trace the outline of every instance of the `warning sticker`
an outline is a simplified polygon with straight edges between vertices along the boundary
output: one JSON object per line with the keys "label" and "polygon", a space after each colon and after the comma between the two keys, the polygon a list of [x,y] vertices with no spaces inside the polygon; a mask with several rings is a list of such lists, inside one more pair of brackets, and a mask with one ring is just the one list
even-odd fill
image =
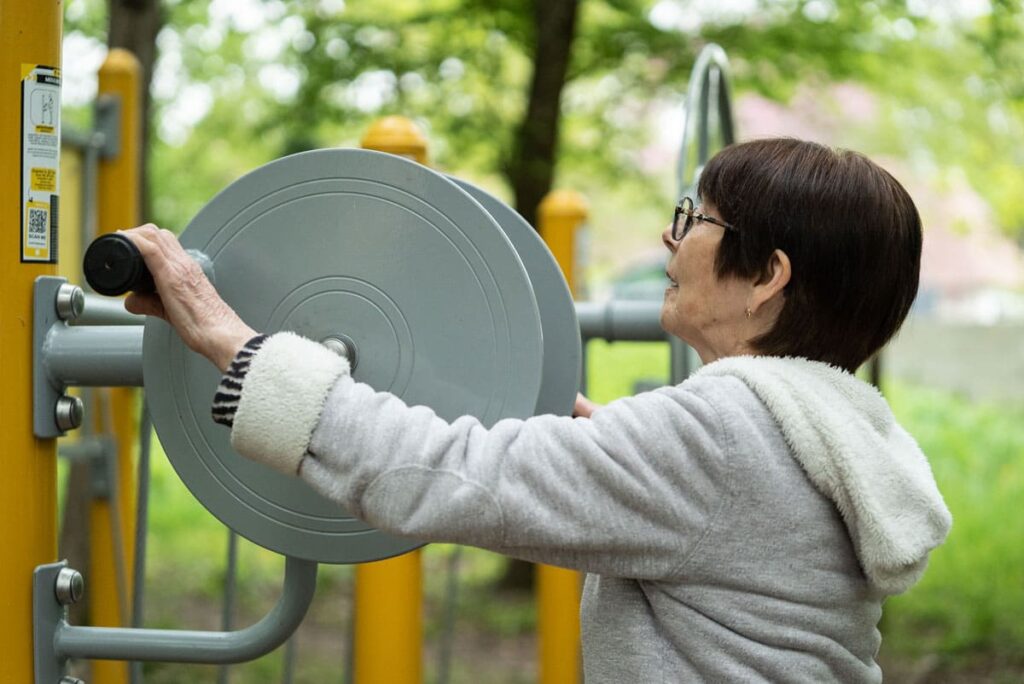
{"label": "warning sticker", "polygon": [[21,111],[21,262],[56,262],[58,231],[60,132],[60,72],[57,68],[23,63],[21,85],[22,104]]}
{"label": "warning sticker", "polygon": [[54,169],[46,168],[33,168],[31,171],[31,183],[30,190],[36,191],[57,192],[57,174]]}

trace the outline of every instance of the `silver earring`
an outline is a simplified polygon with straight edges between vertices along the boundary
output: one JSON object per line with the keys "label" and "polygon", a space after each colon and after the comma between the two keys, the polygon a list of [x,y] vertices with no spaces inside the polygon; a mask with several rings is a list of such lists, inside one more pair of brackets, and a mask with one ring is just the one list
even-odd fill
{"label": "silver earring", "polygon": [[746,317],[746,318],[750,319],[751,318],[753,313],[749,307],[745,309]]}

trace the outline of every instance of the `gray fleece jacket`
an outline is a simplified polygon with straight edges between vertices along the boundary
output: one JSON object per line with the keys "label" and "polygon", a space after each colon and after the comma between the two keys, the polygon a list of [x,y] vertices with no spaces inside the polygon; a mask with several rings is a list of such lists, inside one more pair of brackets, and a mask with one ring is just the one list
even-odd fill
{"label": "gray fleece jacket", "polygon": [[398,398],[352,380],[345,361],[315,343],[284,332],[269,338],[250,361],[232,429],[232,443],[241,454],[308,481],[316,490],[379,529],[421,540],[453,542],[587,572],[581,611],[585,675],[588,683],[725,681],[876,682],[883,678],[875,659],[881,641],[877,626],[885,596],[907,590],[923,573],[929,552],[943,541],[952,523],[923,453],[898,424],[877,391],[849,374],[820,363],[767,357],[728,358],[709,365],[683,384],[616,401],[583,420],[547,415],[525,420],[502,420],[488,430],[470,416],[447,423],[423,406],[408,407]]}

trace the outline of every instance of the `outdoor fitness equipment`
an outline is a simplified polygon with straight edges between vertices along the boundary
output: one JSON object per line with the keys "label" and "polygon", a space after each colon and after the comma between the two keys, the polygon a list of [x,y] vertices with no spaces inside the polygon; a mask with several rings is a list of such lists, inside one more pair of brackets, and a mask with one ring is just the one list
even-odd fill
{"label": "outdoor fitness equipment", "polygon": [[[236,181],[205,206],[181,235],[181,243],[202,261],[224,299],[254,328],[268,332],[291,330],[329,345],[353,361],[355,378],[414,404],[427,404],[445,419],[474,414],[487,426],[505,417],[525,418],[539,412],[570,413],[578,383],[580,336],[574,306],[554,260],[537,235],[515,212],[479,189],[393,155],[354,149],[327,149],[298,154],[269,163]],[[141,326],[71,326],[55,321],[40,331],[39,394],[60,395],[67,384],[137,384],[143,377],[154,425],[173,466],[197,499],[224,523],[257,544],[289,556],[328,563],[360,563],[404,553],[419,544],[386,535],[345,514],[298,479],[285,477],[233,453],[228,431],[210,421],[208,409],[220,375],[207,361],[189,351],[166,323],[153,318]],[[146,275],[130,257],[116,258],[118,236],[101,238],[112,250],[97,257],[98,241],[87,252],[86,267],[98,283],[121,267]],[[37,405],[37,429],[64,430],[75,420],[54,421],[44,402]],[[82,314],[88,319],[88,303],[81,303]]]}
{"label": "outdoor fitness equipment", "polygon": [[[469,414],[489,425],[502,418],[571,412],[580,375],[580,334],[573,302],[555,261],[536,234],[515,212],[478,188],[397,156],[364,150],[330,149],[302,153],[271,162],[236,181],[204,207],[181,235],[181,242],[201,264],[227,302],[249,323],[261,331],[291,330],[320,341],[352,361],[354,378],[402,397],[407,403],[428,405],[446,420]],[[34,580],[36,682],[57,682],[69,657],[216,663],[240,662],[267,652],[288,637],[309,607],[317,562],[358,564],[410,551],[418,543],[384,534],[353,518],[295,478],[289,478],[239,456],[230,448],[228,431],[212,423],[208,411],[220,375],[207,361],[189,351],[164,321],[140,318],[59,278],[43,277],[35,283],[34,360],[34,431],[38,437],[54,437],[82,424],[82,405],[64,392],[69,385],[145,385],[156,430],[173,466],[197,499],[224,523],[255,543],[288,556],[282,597],[272,613],[252,627],[234,633],[76,627],[65,622],[63,606],[75,601],[83,579],[62,562],[37,567]],[[90,279],[111,293],[145,282],[145,273],[131,247],[114,235],[92,245],[85,260]],[[124,283],[111,285],[120,270],[129,275]]]}
{"label": "outdoor fitness equipment", "polygon": [[735,130],[728,71],[728,60],[724,49],[716,44],[709,44],[703,48],[696,58],[689,81],[684,108],[683,136],[677,163],[677,187],[679,197],[694,193],[702,170],[711,156],[721,148],[735,142]]}

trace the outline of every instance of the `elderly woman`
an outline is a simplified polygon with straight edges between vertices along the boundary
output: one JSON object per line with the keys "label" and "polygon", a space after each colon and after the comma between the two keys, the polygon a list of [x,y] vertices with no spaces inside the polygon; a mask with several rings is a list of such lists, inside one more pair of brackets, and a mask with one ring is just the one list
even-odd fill
{"label": "elderly woman", "polygon": [[575,418],[546,415],[483,427],[471,416],[448,422],[352,379],[345,359],[296,334],[257,335],[223,302],[171,233],[147,226],[128,231],[153,273],[159,295],[131,295],[128,309],[168,319],[189,346],[226,372],[213,404],[214,419],[232,427],[232,444],[242,454],[299,478],[379,529],[426,541],[455,542],[588,572],[582,604],[583,650],[587,682],[766,681],[880,682],[878,623],[884,598],[906,590],[922,576],[929,552],[943,541],[952,523],[924,456],[876,390],[852,374],[898,330],[916,295],[922,239],[920,220],[910,197],[894,178],[862,155],[787,138],[732,145],[710,160],[699,181],[699,205],[684,197],[662,239],[670,254],[661,325],[696,349],[705,366],[685,383],[596,407],[581,398]]}

